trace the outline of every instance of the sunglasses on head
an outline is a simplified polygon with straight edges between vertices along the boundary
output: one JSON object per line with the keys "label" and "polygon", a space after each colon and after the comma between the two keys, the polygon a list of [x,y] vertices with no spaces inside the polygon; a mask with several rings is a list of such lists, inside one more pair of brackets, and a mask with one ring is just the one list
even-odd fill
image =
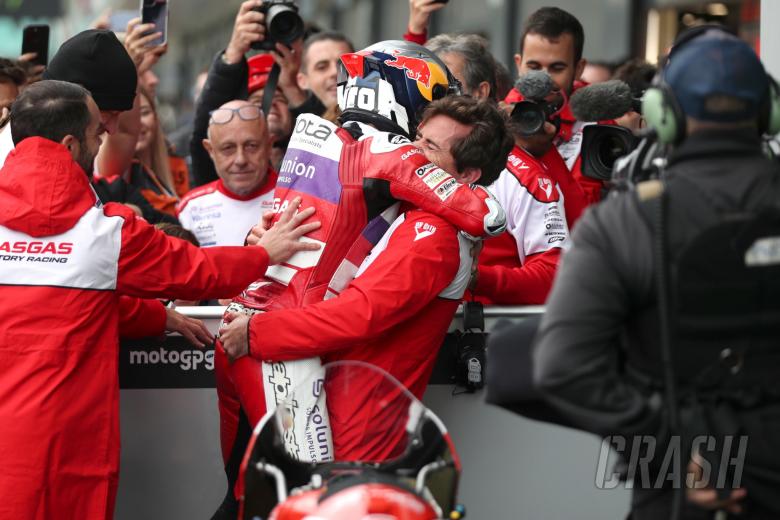
{"label": "sunglasses on head", "polygon": [[263,113],[260,107],[253,105],[245,105],[238,108],[221,108],[213,110],[209,113],[210,117],[210,123],[217,124],[225,124],[230,122],[236,113],[241,120],[250,121],[258,119],[262,117]]}

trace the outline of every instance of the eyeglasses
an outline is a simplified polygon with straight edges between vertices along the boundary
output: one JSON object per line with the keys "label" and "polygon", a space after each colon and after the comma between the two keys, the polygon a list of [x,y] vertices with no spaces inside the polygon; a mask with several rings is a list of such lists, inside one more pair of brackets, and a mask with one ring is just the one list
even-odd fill
{"label": "eyeglasses", "polygon": [[228,124],[232,119],[236,113],[241,120],[248,121],[256,120],[263,117],[263,112],[260,107],[253,105],[245,105],[238,108],[221,108],[213,110],[209,112],[210,118],[210,123],[217,124]]}

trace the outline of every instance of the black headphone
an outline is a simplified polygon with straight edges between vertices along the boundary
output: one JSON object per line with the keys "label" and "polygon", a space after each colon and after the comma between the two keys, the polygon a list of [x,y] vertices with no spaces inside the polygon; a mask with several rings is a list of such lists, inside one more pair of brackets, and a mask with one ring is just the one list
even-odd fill
{"label": "black headphone", "polygon": [[[677,37],[669,54],[664,58],[652,83],[645,93],[642,100],[642,113],[649,126],[655,130],[660,143],[678,145],[684,138],[686,134],[686,117],[670,86],[664,80],[664,70],[669,61],[680,48],[684,47],[687,43],[712,30],[717,30],[732,36],[736,36],[721,25],[705,24],[684,31]],[[760,134],[775,134],[780,133],[780,88],[775,80],[767,74],[769,82],[769,91],[759,111],[758,127]]]}

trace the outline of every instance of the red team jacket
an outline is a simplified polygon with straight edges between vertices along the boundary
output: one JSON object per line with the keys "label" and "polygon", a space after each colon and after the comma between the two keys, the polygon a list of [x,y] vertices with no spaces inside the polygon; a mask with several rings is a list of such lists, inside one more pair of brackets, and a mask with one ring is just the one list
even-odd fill
{"label": "red team jacket", "polygon": [[[437,231],[428,238],[422,232],[416,247],[430,246],[442,239],[453,243],[448,247],[458,254],[458,240],[452,224],[474,235],[483,235],[494,220],[503,222],[503,212],[487,191],[463,185],[431,163],[408,139],[359,124],[358,138],[320,118],[308,114],[298,117],[295,131],[279,171],[275,204],[280,211],[297,195],[303,199],[302,207],[314,206],[318,210],[313,218],[322,222],[322,227],[305,238],[322,244],[321,250],[294,255],[289,261],[269,270],[265,277],[250,285],[228,309],[247,312],[272,311],[268,314],[255,314],[251,323],[251,336],[255,339],[270,335],[287,339],[285,322],[297,315],[301,321],[290,331],[307,330],[324,334],[314,343],[306,341],[311,350],[295,350],[293,343],[286,344],[300,359],[317,356],[318,344],[335,346],[347,335],[365,348],[351,351],[384,364],[391,374],[421,393],[429,366],[416,363],[389,364],[382,361],[382,350],[402,352],[416,360],[420,359],[411,350],[424,342],[426,354],[438,348],[463,291],[446,302],[430,303],[453,280],[454,272],[447,262],[461,265],[461,254],[442,260],[440,253],[433,253],[438,262],[445,262],[436,269],[430,259],[416,271],[409,262],[396,262],[405,252],[401,246],[392,256],[399,270],[393,274],[418,282],[418,276],[427,277],[431,283],[410,288],[408,282],[390,281],[377,285],[378,278],[368,277],[368,283],[383,296],[365,296],[371,300],[365,309],[341,307],[342,297],[327,302],[329,306],[339,306],[341,316],[331,316],[333,326],[324,326],[322,315],[306,307],[341,294],[357,275],[365,259],[397,218],[400,199],[428,211]],[[214,354],[220,407],[223,456],[228,459],[237,430],[239,403],[253,425],[261,418],[265,410],[260,361],[247,356],[228,366],[221,348]],[[410,321],[402,306],[410,294],[421,304],[433,305],[425,311],[431,321]],[[401,329],[387,335],[381,347],[374,336],[377,327],[397,325],[402,316],[417,337],[412,342]],[[375,314],[373,305],[397,305],[392,317]],[[418,259],[411,250],[409,260]],[[342,349],[355,345],[344,343]]]}
{"label": "red team jacket", "polygon": [[118,338],[120,294],[144,298],[176,295],[183,298],[224,297],[235,294],[265,271],[269,257],[262,248],[213,248],[201,251],[184,241],[166,236],[140,219],[128,208],[115,204],[100,205],[86,176],[62,145],[40,138],[25,139],[9,156],[0,173],[0,330],[0,518],[18,519],[85,518],[112,518],[118,476],[119,438]]}
{"label": "red team jacket", "polygon": [[[323,363],[342,360],[359,360],[378,366],[394,376],[418,398],[423,396],[441,344],[470,277],[470,242],[460,237],[456,228],[438,216],[417,210],[405,213],[397,219],[360,268],[354,280],[337,297],[302,307],[255,315],[250,324],[251,356],[267,361],[281,361],[320,356]],[[393,451],[395,443],[382,438],[366,437],[366,432],[376,433],[381,427],[364,427],[365,423],[394,425],[397,417],[385,417],[372,391],[378,382],[368,380],[359,385],[362,391],[351,399],[327,403],[337,460],[385,460]]]}

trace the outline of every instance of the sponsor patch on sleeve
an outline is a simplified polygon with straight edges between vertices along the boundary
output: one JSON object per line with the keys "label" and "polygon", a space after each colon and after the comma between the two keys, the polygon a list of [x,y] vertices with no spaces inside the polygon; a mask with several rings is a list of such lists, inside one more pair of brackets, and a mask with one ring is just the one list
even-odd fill
{"label": "sponsor patch on sleeve", "polygon": [[437,188],[435,190],[436,195],[443,201],[447,200],[457,189],[459,185],[456,179],[452,178],[443,183]]}
{"label": "sponsor patch on sleeve", "polygon": [[429,173],[423,178],[423,182],[427,185],[432,189],[436,187],[440,184],[447,180],[452,178],[448,173],[440,169],[436,168]]}

